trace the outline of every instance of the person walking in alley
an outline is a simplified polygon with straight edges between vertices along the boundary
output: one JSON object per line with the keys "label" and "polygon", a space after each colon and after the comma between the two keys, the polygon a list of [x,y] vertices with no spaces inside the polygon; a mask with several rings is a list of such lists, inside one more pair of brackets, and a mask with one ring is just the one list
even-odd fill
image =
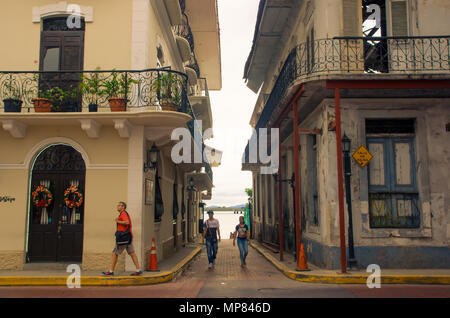
{"label": "person walking in alley", "polygon": [[[133,235],[132,234],[132,226],[130,217],[126,210],[126,202],[119,202],[117,206],[117,210],[120,216],[115,219],[117,225],[116,240],[116,245],[112,253],[112,257],[111,264],[109,271],[103,273],[104,275],[109,276],[113,276],[115,267],[117,263],[118,257],[125,249],[132,259],[136,267],[136,272],[130,275],[135,276],[142,275],[142,271],[140,268],[137,256],[134,249],[132,242]],[[120,241],[123,233],[127,232],[128,229],[130,234],[126,242]]]}
{"label": "person walking in alley", "polygon": [[[214,213],[211,209],[206,213],[208,213],[209,219],[205,223],[203,229],[203,238],[202,242],[204,245],[206,237],[206,247],[208,258],[209,266],[210,270],[214,265],[218,249],[218,244],[221,240],[220,229],[220,225],[218,220],[214,218]],[[216,239],[218,234],[218,240]]]}
{"label": "person walking in alley", "polygon": [[248,227],[244,222],[244,216],[240,216],[239,219],[239,224],[237,225],[234,233],[233,246],[235,246],[236,238],[237,237],[238,246],[240,253],[241,265],[242,267],[246,266],[246,258],[248,254],[248,248],[249,234]]}

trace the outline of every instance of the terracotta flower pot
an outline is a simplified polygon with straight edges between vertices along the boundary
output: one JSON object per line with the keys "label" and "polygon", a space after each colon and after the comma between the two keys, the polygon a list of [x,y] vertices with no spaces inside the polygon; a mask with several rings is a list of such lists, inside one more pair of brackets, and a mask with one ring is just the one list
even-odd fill
{"label": "terracotta flower pot", "polygon": [[43,98],[36,98],[32,100],[34,105],[35,112],[50,112],[52,107],[52,103],[49,99]]}
{"label": "terracotta flower pot", "polygon": [[114,97],[108,99],[110,106],[111,111],[115,112],[120,111],[125,111],[126,109],[126,101],[124,98],[120,98]]}
{"label": "terracotta flower pot", "polygon": [[161,107],[163,111],[178,111],[178,105],[174,103],[168,102],[166,102],[161,104]]}

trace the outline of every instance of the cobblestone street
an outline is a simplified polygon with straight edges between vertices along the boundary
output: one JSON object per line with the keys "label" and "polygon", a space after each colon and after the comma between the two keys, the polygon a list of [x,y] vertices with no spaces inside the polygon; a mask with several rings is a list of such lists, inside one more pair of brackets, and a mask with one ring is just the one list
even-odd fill
{"label": "cobblestone street", "polygon": [[0,297],[29,297],[33,298],[60,297],[75,297],[86,298],[97,297],[120,298],[125,297],[148,298],[272,298],[298,298],[305,297],[310,298],[343,297],[347,298],[358,297],[450,297],[450,285],[382,285],[380,289],[370,289],[364,285],[347,285],[307,283],[298,282],[287,278],[253,248],[249,246],[249,252],[246,269],[240,266],[239,252],[237,247],[233,247],[232,240],[223,240],[219,244],[219,248],[215,268],[209,270],[206,252],[204,245],[202,251],[176,280],[168,283],[154,285],[130,287],[82,287],[78,289],[71,289],[64,287],[0,287]]}

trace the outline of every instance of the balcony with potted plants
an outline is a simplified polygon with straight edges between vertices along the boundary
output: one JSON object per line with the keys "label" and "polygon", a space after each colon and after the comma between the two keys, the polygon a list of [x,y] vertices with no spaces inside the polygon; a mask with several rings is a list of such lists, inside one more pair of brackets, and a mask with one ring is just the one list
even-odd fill
{"label": "balcony with potted plants", "polygon": [[44,124],[59,125],[80,125],[90,137],[97,138],[101,127],[105,125],[114,125],[121,136],[126,137],[129,133],[131,124],[143,125],[157,127],[186,127],[187,123],[195,118],[187,96],[188,79],[184,73],[165,69],[130,70],[126,71],[118,70],[102,70],[98,68],[92,71],[64,71],[46,72],[34,71],[30,72],[16,71],[0,72],[0,122],[6,130],[20,138],[24,137],[27,125],[40,125]]}

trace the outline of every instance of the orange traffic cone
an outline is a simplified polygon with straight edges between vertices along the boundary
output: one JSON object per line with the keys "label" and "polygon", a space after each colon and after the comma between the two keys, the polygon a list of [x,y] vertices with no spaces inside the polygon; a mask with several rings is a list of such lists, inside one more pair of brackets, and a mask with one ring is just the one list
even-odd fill
{"label": "orange traffic cone", "polygon": [[304,249],[304,244],[301,244],[300,247],[300,254],[298,258],[297,259],[297,270],[300,271],[309,271],[306,260],[305,250]]}
{"label": "orange traffic cone", "polygon": [[152,245],[150,255],[150,263],[149,270],[152,271],[159,271],[158,269],[157,258],[155,240],[155,238],[152,238]]}

